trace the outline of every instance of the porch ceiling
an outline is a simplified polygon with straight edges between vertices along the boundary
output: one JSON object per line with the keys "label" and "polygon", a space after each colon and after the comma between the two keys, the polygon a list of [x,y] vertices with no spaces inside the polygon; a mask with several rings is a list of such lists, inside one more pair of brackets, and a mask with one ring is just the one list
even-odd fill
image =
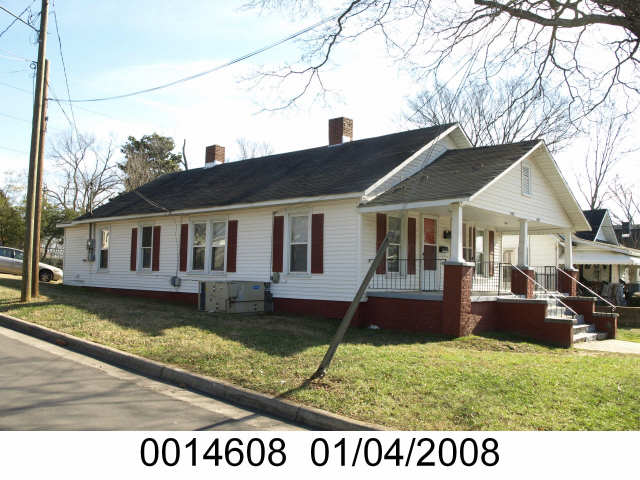
{"label": "porch ceiling", "polygon": [[[463,222],[469,222],[489,226],[498,232],[519,234],[520,217],[512,215],[507,215],[476,207],[467,204],[463,206]],[[385,211],[384,213],[390,215],[397,214],[424,215],[442,217],[450,217],[452,210],[451,205],[439,205],[419,208],[403,210]],[[529,219],[529,235],[557,233],[562,233],[566,232],[566,228],[562,228],[535,220]]]}

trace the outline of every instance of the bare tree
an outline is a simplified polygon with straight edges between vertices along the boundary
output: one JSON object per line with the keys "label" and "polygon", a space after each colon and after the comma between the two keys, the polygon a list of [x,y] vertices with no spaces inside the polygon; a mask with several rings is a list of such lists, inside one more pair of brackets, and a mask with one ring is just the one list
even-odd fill
{"label": "bare tree", "polygon": [[328,21],[303,37],[302,52],[298,60],[274,70],[262,72],[261,79],[271,78],[280,82],[296,75],[304,80],[280,107],[290,106],[313,89],[325,90],[321,74],[329,65],[337,49],[373,32],[382,36],[391,57],[406,63],[420,78],[431,74],[434,79],[453,78],[491,78],[498,75],[504,77],[514,71],[531,71],[529,90],[533,91],[564,88],[564,95],[574,101],[577,118],[589,113],[617,90],[640,93],[640,54],[640,3],[635,0],[474,0],[473,4],[462,0],[343,0],[331,16],[322,10],[321,2],[310,0],[250,0],[249,7],[316,14],[328,17]]}
{"label": "bare tree", "polygon": [[186,137],[183,141],[182,151],[182,155],[181,162],[184,167],[184,171],[189,170],[187,157],[186,154]]}
{"label": "bare tree", "polygon": [[633,149],[626,148],[630,133],[628,124],[629,118],[628,114],[622,114],[617,112],[615,104],[611,102],[607,102],[606,108],[599,111],[597,115],[589,120],[589,149],[584,161],[584,168],[582,172],[576,175],[580,192],[588,208],[593,209],[601,208],[610,196],[611,190],[607,188],[616,165],[625,154],[630,153]]}
{"label": "bare tree", "polygon": [[272,154],[274,151],[273,147],[266,141],[259,142],[250,140],[244,137],[236,138],[236,144],[238,151],[238,160],[254,158],[265,156]]}
{"label": "bare tree", "polygon": [[113,161],[114,148],[112,140],[105,146],[99,146],[94,137],[87,135],[74,135],[67,133],[58,137],[52,144],[50,156],[54,159],[59,170],[56,180],[47,184],[45,188],[48,199],[56,205],[67,210],[72,210],[78,213],[90,213],[97,207],[104,203],[120,189],[121,181],[117,172],[117,166]]}
{"label": "bare tree", "polygon": [[492,84],[481,82],[471,82],[465,86],[460,86],[455,91],[442,84],[436,84],[433,89],[425,90],[409,101],[410,113],[408,120],[421,126],[438,125],[459,121],[474,146],[492,145],[540,138],[544,138],[548,147],[553,151],[559,150],[575,136],[576,130],[570,118],[569,111],[570,100],[558,94],[540,89],[528,92],[527,76],[523,76]]}

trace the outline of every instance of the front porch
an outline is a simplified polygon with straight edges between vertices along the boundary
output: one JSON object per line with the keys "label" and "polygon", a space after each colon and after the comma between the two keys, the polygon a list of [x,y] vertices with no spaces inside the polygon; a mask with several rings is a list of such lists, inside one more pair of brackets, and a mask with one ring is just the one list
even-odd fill
{"label": "front porch", "polygon": [[[473,295],[507,296],[525,294],[518,285],[513,286],[514,268],[531,273],[533,280],[533,292],[558,292],[562,280],[555,265],[529,266],[529,236],[561,231],[569,241],[567,249],[567,260],[571,266],[571,232],[561,225],[545,223],[538,218],[532,220],[481,208],[468,203],[457,203],[435,205],[418,209],[388,210],[363,214],[364,222],[371,233],[365,241],[371,245],[375,231],[375,246],[379,246],[388,233],[390,240],[383,259],[369,285],[368,292],[422,292],[442,294],[447,288],[445,281],[447,266],[462,265],[471,268],[470,291]],[[518,243],[517,259],[513,250],[502,250],[502,238],[504,234],[517,235]],[[371,262],[375,250],[371,250],[367,263]]]}

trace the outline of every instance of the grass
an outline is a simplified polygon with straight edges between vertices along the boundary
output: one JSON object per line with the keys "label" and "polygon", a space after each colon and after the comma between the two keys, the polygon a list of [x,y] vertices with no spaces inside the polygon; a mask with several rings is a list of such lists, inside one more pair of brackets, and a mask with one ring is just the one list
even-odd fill
{"label": "grass", "polygon": [[87,289],[57,285],[42,285],[40,300],[29,304],[19,303],[19,281],[16,277],[0,276],[0,311],[30,321],[123,350],[258,390],[362,420],[398,429],[441,430],[583,430],[640,430],[640,356],[595,353],[553,348],[502,335],[474,336],[452,340],[434,336],[377,330],[350,329],[326,377],[305,386],[305,380],[316,370],[338,323],[324,319],[270,315],[229,316],[199,313],[193,307],[168,305],[158,301],[91,292]]}
{"label": "grass", "polygon": [[618,328],[617,339],[622,340],[628,341],[639,342],[640,344],[640,328],[628,328],[624,327],[622,328]]}

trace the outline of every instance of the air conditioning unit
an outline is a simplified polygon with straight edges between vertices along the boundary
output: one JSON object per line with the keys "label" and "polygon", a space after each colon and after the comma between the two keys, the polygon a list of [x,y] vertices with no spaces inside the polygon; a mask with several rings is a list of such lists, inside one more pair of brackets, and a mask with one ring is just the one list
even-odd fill
{"label": "air conditioning unit", "polygon": [[199,310],[209,312],[242,313],[264,312],[265,308],[265,284],[261,282],[235,281],[223,282],[206,282],[200,282],[199,289]]}

